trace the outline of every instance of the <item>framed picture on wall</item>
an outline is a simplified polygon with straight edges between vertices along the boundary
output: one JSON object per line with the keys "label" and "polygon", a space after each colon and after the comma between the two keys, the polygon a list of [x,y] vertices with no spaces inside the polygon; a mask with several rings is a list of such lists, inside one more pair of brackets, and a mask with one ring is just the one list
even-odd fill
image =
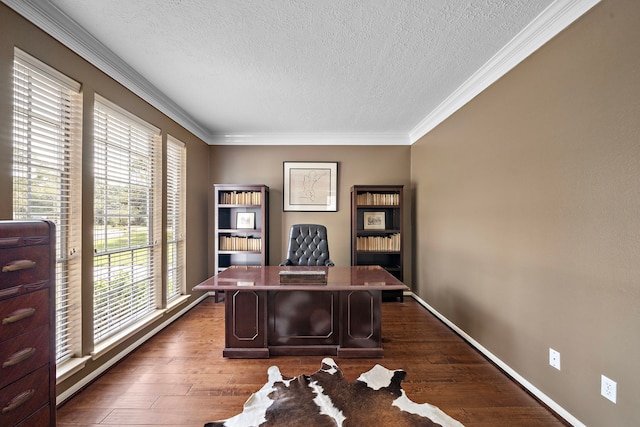
{"label": "framed picture on wall", "polygon": [[283,166],[283,211],[337,211],[337,186],[338,162],[294,162],[284,161]]}

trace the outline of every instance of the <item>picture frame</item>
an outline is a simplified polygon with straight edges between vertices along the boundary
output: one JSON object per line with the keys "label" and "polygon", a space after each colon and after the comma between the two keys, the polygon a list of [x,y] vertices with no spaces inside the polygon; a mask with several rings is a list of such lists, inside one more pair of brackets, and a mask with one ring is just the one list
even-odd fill
{"label": "picture frame", "polygon": [[283,166],[283,211],[337,211],[337,200],[338,162],[298,162],[284,161]]}
{"label": "picture frame", "polygon": [[363,215],[364,216],[363,221],[363,226],[365,230],[383,230],[386,228],[385,219],[385,212],[364,212]]}
{"label": "picture frame", "polygon": [[236,219],[236,229],[255,229],[255,212],[237,212]]}

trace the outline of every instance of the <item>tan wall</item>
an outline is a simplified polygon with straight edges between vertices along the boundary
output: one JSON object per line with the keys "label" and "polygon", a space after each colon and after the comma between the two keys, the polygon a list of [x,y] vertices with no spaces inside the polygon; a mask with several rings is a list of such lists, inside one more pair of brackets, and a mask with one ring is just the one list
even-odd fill
{"label": "tan wall", "polygon": [[[423,299],[581,421],[590,426],[637,426],[640,414],[640,202],[640,3],[635,0],[605,0],[442,124],[411,147],[412,179],[415,187],[416,239],[414,288]],[[618,401],[615,405],[600,396],[600,374],[606,375],[618,382]],[[562,371],[557,371],[548,365],[549,346],[561,352]]]}
{"label": "tan wall", "polygon": [[[351,248],[350,243],[350,189],[352,185],[365,184],[404,184],[406,193],[404,214],[405,236],[410,237],[410,209],[409,184],[410,146],[243,146],[239,147],[225,146],[213,146],[210,153],[211,159],[210,193],[212,196],[214,183],[267,184],[270,189],[270,265],[276,265],[283,260],[286,255],[290,225],[298,223],[319,223],[327,226],[331,259],[338,265],[350,265]],[[338,161],[338,212],[283,212],[283,161]],[[411,284],[410,265],[410,238],[404,241],[405,252],[405,283]]]}
{"label": "tan wall", "polygon": [[[94,93],[98,93],[187,144],[187,273],[186,282],[189,289],[207,277],[208,271],[207,243],[208,211],[208,186],[205,178],[208,173],[208,146],[202,141],[76,55],[2,4],[0,4],[0,135],[0,219],[12,219],[12,181],[11,177],[12,155],[12,76],[14,45],[82,84],[85,117],[84,125],[85,131],[91,127],[91,111]],[[86,227],[83,232],[83,242],[84,246],[92,244],[92,205],[86,201],[83,210]],[[71,383],[106,361],[108,356],[88,363],[87,368],[78,375],[58,386],[58,393],[64,391]],[[92,137],[86,136],[83,145],[84,169],[89,172],[92,163],[91,152]],[[92,282],[90,274],[85,274],[83,285],[84,304],[90,304]],[[83,199],[88,202],[93,198],[88,184],[83,191]],[[83,254],[85,265],[91,265],[91,249]],[[114,354],[131,344],[131,340],[116,349]],[[149,328],[137,334],[136,339],[148,332]],[[86,174],[86,182],[90,182],[91,174]],[[84,334],[92,334],[91,329],[87,328]],[[90,268],[85,271],[90,273]]]}

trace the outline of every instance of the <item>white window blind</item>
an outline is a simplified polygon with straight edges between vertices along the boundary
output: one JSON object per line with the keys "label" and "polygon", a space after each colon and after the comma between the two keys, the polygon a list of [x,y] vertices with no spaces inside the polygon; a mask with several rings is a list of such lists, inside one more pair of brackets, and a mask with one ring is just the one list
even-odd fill
{"label": "white window blind", "polygon": [[56,277],[55,288],[56,324],[56,359],[59,363],[73,356],[74,350],[79,350],[79,341],[72,339],[79,336],[80,323],[71,316],[79,309],[80,273],[80,233],[81,125],[81,107],[80,84],[16,48],[14,52],[13,104],[13,219],[23,219],[52,220],[56,226]]}
{"label": "white window blind", "polygon": [[157,198],[159,168],[157,164],[160,155],[159,142],[159,130],[96,94],[94,114],[94,330],[94,343],[98,342],[122,330],[156,309],[156,288],[160,281],[160,254],[157,235],[160,231]]}
{"label": "white window blind", "polygon": [[184,293],[184,287],[185,241],[184,237],[185,231],[185,181],[186,149],[184,143],[168,135],[167,142],[167,231],[167,282],[166,297],[169,302]]}

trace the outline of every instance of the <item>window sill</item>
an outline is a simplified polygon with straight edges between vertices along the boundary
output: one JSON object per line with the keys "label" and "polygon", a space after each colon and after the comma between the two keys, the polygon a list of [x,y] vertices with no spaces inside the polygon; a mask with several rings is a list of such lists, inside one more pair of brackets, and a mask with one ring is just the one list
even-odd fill
{"label": "window sill", "polygon": [[69,359],[56,366],[56,383],[59,384],[67,379],[84,368],[87,362],[91,358],[88,356],[84,357],[77,357]]}
{"label": "window sill", "polygon": [[133,325],[121,331],[115,335],[106,339],[98,344],[95,344],[94,351],[90,353],[92,359],[95,360],[107,354],[112,350],[125,341],[131,338],[135,334],[142,330],[163,316],[167,310],[165,309],[159,309],[142,318]]}
{"label": "window sill", "polygon": [[181,306],[188,301],[190,295],[183,295],[179,297],[178,297],[171,301],[167,304],[166,312],[168,313]]}

